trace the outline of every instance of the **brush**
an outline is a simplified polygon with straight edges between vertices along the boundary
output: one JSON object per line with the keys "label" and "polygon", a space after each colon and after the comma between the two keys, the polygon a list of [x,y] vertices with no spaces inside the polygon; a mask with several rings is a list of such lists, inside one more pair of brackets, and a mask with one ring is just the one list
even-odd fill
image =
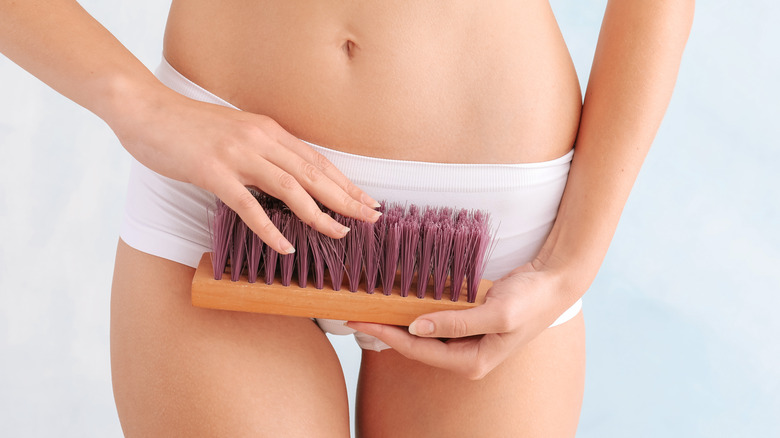
{"label": "brush", "polygon": [[297,218],[283,202],[266,194],[253,192],[273,223],[297,250],[291,254],[280,254],[263,243],[227,205],[218,199],[210,215],[213,252],[204,254],[196,271],[192,285],[192,302],[194,306],[216,309],[382,323],[406,326],[420,315],[436,311],[466,309],[483,303],[491,282],[481,278],[494,241],[489,214],[484,211],[381,202],[379,209],[383,214],[375,224],[340,215],[323,207],[324,211],[350,230],[344,238],[335,239],[317,232]]}

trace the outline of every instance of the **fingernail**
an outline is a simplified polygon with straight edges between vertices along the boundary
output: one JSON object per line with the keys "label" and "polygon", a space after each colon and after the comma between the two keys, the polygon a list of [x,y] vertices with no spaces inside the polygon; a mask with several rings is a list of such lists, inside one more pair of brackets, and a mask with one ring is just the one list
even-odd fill
{"label": "fingernail", "polygon": [[350,231],[350,228],[343,225],[337,222],[332,225],[332,227],[333,231],[343,236],[344,235]]}
{"label": "fingernail", "polygon": [[382,216],[382,212],[375,210],[373,210],[369,208],[364,206],[363,208],[362,206],[362,213],[371,220],[377,221],[380,216]]}
{"label": "fingernail", "polygon": [[279,245],[282,250],[284,254],[291,254],[295,252],[294,248],[289,241],[284,238],[280,238],[279,243]]}
{"label": "fingernail", "polygon": [[412,322],[408,329],[409,333],[419,336],[424,335],[429,335],[433,333],[434,329],[434,325],[431,321],[422,319]]}
{"label": "fingernail", "polygon": [[382,206],[381,205],[380,203],[369,196],[367,194],[363,193],[361,196],[361,202],[365,204],[370,206],[374,208],[378,208]]}

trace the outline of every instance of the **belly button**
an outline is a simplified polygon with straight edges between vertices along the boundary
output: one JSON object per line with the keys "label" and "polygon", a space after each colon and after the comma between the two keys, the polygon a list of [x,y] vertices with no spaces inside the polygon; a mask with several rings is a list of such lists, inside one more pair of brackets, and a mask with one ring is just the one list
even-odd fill
{"label": "belly button", "polygon": [[351,59],[354,57],[358,48],[357,44],[354,41],[350,40],[346,40],[342,45],[342,49],[348,58]]}

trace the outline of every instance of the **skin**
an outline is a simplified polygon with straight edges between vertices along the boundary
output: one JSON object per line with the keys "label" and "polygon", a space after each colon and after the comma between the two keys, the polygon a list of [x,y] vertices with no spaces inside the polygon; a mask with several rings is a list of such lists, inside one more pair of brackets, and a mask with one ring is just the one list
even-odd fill
{"label": "skin", "polygon": [[[349,325],[383,340],[395,350],[364,353],[359,387],[357,428],[360,436],[574,436],[580,409],[584,378],[584,328],[582,315],[551,329],[550,323],[585,293],[599,269],[627,198],[670,99],[693,14],[693,0],[609,0],[583,105],[576,76],[548,4],[542,1],[481,3],[462,1],[440,3],[348,2],[174,1],[165,37],[165,56],[182,74],[246,111],[236,111],[187,99],[165,88],[137,59],[73,1],[27,2],[0,0],[0,52],[107,122],[130,153],[153,171],[212,191],[235,209],[268,244],[283,252],[292,249],[248,195],[245,186],[256,186],[285,200],[299,217],[324,233],[339,238],[345,231],[317,209],[313,198],[344,214],[373,222],[375,202],[298,139],[349,152],[380,157],[443,162],[534,162],[560,157],[577,142],[570,175],[554,227],[539,255],[494,284],[484,305],[471,310],[424,315],[408,329],[356,322]],[[308,320],[193,309],[187,302],[193,269],[136,251],[119,241],[112,298],[111,344],[114,391],[123,431],[128,436],[348,436],[346,392],[337,359],[323,334]]]}
{"label": "skin", "polygon": [[277,437],[344,437],[350,434],[346,387],[338,359],[325,336],[311,320],[303,318],[275,317],[236,312],[203,310],[189,305],[189,285],[182,282],[182,278],[192,277],[194,269],[170,261],[151,257],[120,242],[117,252],[117,263],[123,267],[115,271],[111,308],[111,341],[112,377],[116,401],[124,434],[129,437],[172,437],[213,436],[236,437],[262,436]]}

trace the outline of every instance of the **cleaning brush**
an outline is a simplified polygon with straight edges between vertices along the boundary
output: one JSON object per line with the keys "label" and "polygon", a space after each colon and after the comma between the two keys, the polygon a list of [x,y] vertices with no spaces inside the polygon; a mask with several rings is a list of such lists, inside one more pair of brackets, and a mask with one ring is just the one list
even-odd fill
{"label": "cleaning brush", "polygon": [[253,193],[272,222],[297,250],[291,254],[280,254],[262,242],[226,204],[218,200],[210,216],[213,252],[204,254],[193,280],[192,301],[194,306],[218,309],[406,325],[420,315],[441,310],[465,309],[482,303],[491,283],[481,278],[494,241],[489,214],[484,211],[380,202],[381,217],[373,224],[340,215],[323,207],[324,211],[350,230],[344,238],[337,239],[321,234],[298,219],[282,201],[262,193]]}

